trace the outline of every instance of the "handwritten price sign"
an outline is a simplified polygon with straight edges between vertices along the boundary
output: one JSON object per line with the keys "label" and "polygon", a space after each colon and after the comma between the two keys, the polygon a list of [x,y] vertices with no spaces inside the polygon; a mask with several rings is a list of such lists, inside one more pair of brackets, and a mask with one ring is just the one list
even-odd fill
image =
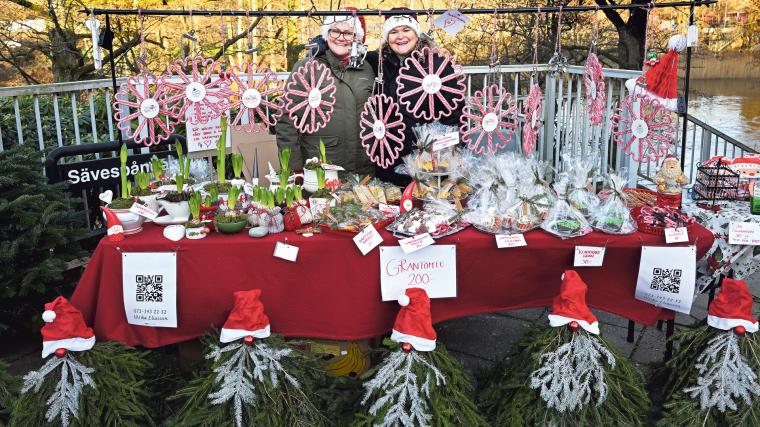
{"label": "handwritten price sign", "polygon": [[453,9],[450,9],[433,21],[434,24],[442,29],[453,37],[459,32],[470,22],[470,18],[466,16],[457,10]]}
{"label": "handwritten price sign", "polygon": [[575,249],[574,266],[579,267],[601,267],[602,265],[606,249],[605,247],[583,246],[576,246]]}
{"label": "handwritten price sign", "polygon": [[443,298],[456,297],[456,247],[452,245],[435,245],[407,254],[398,246],[380,246],[381,297],[383,301],[391,301],[395,300],[410,287],[424,288],[430,298]]}
{"label": "handwritten price sign", "polygon": [[760,245],[760,223],[742,222],[731,222],[729,229],[729,244],[734,245]]}

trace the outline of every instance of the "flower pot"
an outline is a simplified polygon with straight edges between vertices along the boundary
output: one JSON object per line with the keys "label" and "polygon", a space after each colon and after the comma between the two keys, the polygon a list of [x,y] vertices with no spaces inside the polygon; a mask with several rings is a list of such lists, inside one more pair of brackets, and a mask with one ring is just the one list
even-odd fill
{"label": "flower pot", "polygon": [[280,233],[280,232],[284,231],[284,225],[283,216],[280,207],[275,207],[264,212],[260,214],[260,226],[267,226],[270,234]]}
{"label": "flower pot", "polygon": [[[129,209],[111,209],[118,218],[121,223],[124,230],[124,235],[129,235],[138,233],[143,230],[142,225],[145,219],[146,218],[142,216],[129,211]],[[105,218],[105,214],[103,217]]]}
{"label": "flower pot", "polygon": [[[157,200],[158,194],[153,194],[146,196],[139,196],[139,200],[146,204],[148,208],[156,212],[156,213],[160,213],[161,208]],[[151,219],[146,219],[146,222],[151,222]]]}
{"label": "flower pot", "polygon": [[187,221],[190,216],[190,210],[189,205],[187,201],[177,202],[168,202],[168,201],[159,199],[158,202],[161,207],[166,210],[167,214],[172,218],[178,220],[182,220]]}
{"label": "flower pot", "polygon": [[233,223],[227,222],[216,222],[216,227],[219,232],[226,234],[234,234],[239,232],[245,228],[247,221],[243,220],[244,221],[232,222]]}
{"label": "flower pot", "polygon": [[205,227],[201,226],[202,227],[189,227],[191,228],[186,227],[185,230],[185,237],[188,239],[192,240],[201,239],[206,237],[207,233],[204,233],[203,231]]}
{"label": "flower pot", "polygon": [[[311,193],[312,193],[318,190],[318,182],[316,172],[317,171],[305,168],[303,178],[304,180],[303,189]],[[325,170],[325,181],[338,179],[338,171],[334,170]]]}

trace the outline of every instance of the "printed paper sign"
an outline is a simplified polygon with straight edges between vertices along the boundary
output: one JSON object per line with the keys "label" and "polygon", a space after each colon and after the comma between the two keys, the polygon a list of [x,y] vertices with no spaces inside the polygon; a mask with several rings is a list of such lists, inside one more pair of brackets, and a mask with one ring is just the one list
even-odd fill
{"label": "printed paper sign", "polygon": [[122,256],[122,283],[124,308],[128,323],[136,325],[158,327],[177,328],[177,268],[176,264],[177,256],[176,252],[124,252]]}
{"label": "printed paper sign", "polygon": [[434,245],[407,255],[400,246],[380,246],[381,293],[383,302],[395,300],[410,287],[424,288],[430,298],[445,298],[456,297],[456,247],[452,245]]}
{"label": "printed paper sign", "polygon": [[299,248],[291,245],[280,242],[276,242],[275,249],[273,255],[275,257],[283,259],[288,261],[295,262],[298,256]]}
{"label": "printed paper sign", "polygon": [[508,234],[504,235],[495,235],[496,243],[498,248],[507,248],[516,247],[527,246],[527,242],[526,242],[523,234]]}
{"label": "printed paper sign", "polygon": [[731,222],[729,226],[729,244],[734,245],[760,245],[760,223],[744,222]]}
{"label": "printed paper sign", "polygon": [[432,238],[427,232],[422,234],[418,235],[404,239],[399,240],[399,243],[404,252],[408,254],[434,244],[434,240]]}
{"label": "printed paper sign", "polygon": [[574,267],[602,267],[606,249],[606,247],[586,246],[575,246]]}
{"label": "printed paper sign", "polygon": [[456,145],[459,143],[459,135],[456,131],[454,132],[448,132],[444,134],[437,137],[433,144],[433,151],[437,151],[442,149]]}
{"label": "printed paper sign", "polygon": [[400,213],[400,207],[395,205],[390,205],[382,203],[379,203],[378,211],[379,210],[387,217],[394,217],[399,215]]}
{"label": "printed paper sign", "polygon": [[[192,124],[188,118],[186,123],[187,141],[187,147],[189,153],[208,150],[215,150],[221,133],[221,118],[217,118],[201,124]],[[231,148],[231,133],[228,129],[226,136],[226,147]],[[192,109],[188,109],[186,116],[188,117],[194,114]]]}
{"label": "printed paper sign", "polygon": [[699,32],[697,24],[693,24],[688,27],[687,34],[687,47],[696,47],[698,43],[698,38]]}
{"label": "printed paper sign", "polygon": [[685,242],[689,242],[688,232],[686,227],[680,227],[676,228],[665,228],[665,240],[667,244]]}
{"label": "printed paper sign", "polygon": [[659,247],[643,246],[635,294],[636,299],[650,303],[656,306],[688,314],[691,308],[694,296],[696,267],[696,250],[695,246],[681,247]]}
{"label": "printed paper sign", "polygon": [[372,223],[367,226],[361,232],[354,236],[353,240],[362,254],[365,255],[384,241]]}
{"label": "printed paper sign", "polygon": [[154,220],[158,215],[158,213],[152,210],[146,206],[139,203],[134,203],[129,210],[131,212],[149,219]]}
{"label": "printed paper sign", "polygon": [[455,9],[450,9],[433,21],[434,24],[442,29],[453,37],[465,27],[470,22],[470,18]]}
{"label": "printed paper sign", "polygon": [[341,166],[328,164],[322,164],[322,169],[326,170],[343,171],[346,169]]}

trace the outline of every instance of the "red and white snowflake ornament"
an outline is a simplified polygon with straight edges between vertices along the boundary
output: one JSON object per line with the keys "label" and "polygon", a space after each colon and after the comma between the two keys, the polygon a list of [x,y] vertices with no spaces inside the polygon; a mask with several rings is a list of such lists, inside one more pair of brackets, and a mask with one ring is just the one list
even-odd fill
{"label": "red and white snowflake ornament", "polygon": [[[493,84],[481,91],[476,91],[466,104],[462,114],[460,132],[463,140],[469,149],[477,154],[494,154],[501,149],[507,146],[513,137],[516,128],[517,104],[511,93],[499,85]],[[487,137],[487,145],[481,143]],[[469,121],[474,122],[469,126]]]}
{"label": "red and white snowflake ornament", "polygon": [[529,95],[524,104],[524,111],[525,121],[522,130],[522,140],[523,152],[526,156],[530,156],[533,152],[535,148],[537,140],[538,132],[541,126],[542,102],[542,92],[538,84],[534,84],[531,88]]}
{"label": "red and white snowflake ornament", "polygon": [[602,66],[596,54],[590,52],[585,65],[584,74],[584,78],[585,92],[588,112],[590,121],[592,125],[598,125],[603,121],[606,98],[604,76]]}
{"label": "red and white snowflake ornament", "polygon": [[205,59],[200,56],[190,56],[183,59],[175,61],[168,66],[167,73],[162,80],[162,85],[166,87],[167,97],[167,102],[173,106],[174,116],[178,121],[187,121],[193,124],[201,124],[222,116],[229,108],[229,81],[221,78],[213,79],[219,67],[218,63],[210,59]]}
{"label": "red and white snowflake ornament", "polygon": [[383,168],[387,168],[395,163],[404,147],[404,131],[406,126],[403,122],[403,118],[400,112],[400,106],[391,98],[384,94],[371,96],[367,101],[360,116],[360,138],[366,153],[370,158],[372,162]]}
{"label": "red and white snowflake ornament", "polygon": [[624,153],[636,161],[645,163],[665,157],[671,144],[675,137],[676,129],[671,112],[661,105],[659,101],[639,93],[627,96],[620,101],[620,105],[615,111],[612,118],[612,136]]}
{"label": "red and white snowflake ornament", "polygon": [[[165,98],[166,89],[157,78],[147,71],[136,76],[131,76],[121,86],[113,104],[114,114],[118,129],[126,134],[127,138],[134,140],[136,143],[151,146],[169,138],[172,134],[177,123]],[[137,125],[133,130],[132,125],[134,120],[137,120]]]}
{"label": "red and white snowflake ornament", "polygon": [[335,102],[336,87],[334,78],[329,68],[321,62],[314,60],[310,60],[293,72],[290,79],[286,85],[284,96],[285,102],[285,110],[299,132],[309,134],[325,127],[331,118]]}
{"label": "red and white snowflake ornament", "polygon": [[[254,63],[246,63],[242,69],[237,66],[232,67],[232,72],[227,75],[231,81],[229,91],[235,95],[229,97],[230,108],[233,112],[230,126],[234,129],[249,132],[262,132],[274,126],[283,113],[283,109],[279,97],[283,93],[284,83],[277,75],[266,67],[260,69]],[[243,74],[244,78],[240,78],[239,74]]]}
{"label": "red and white snowflake ornament", "polygon": [[397,94],[399,101],[410,114],[417,118],[421,118],[425,120],[435,120],[451,115],[464,100],[466,90],[464,70],[447,55],[440,55],[437,50],[426,47],[421,50],[415,50],[412,55],[405,60],[397,78]]}

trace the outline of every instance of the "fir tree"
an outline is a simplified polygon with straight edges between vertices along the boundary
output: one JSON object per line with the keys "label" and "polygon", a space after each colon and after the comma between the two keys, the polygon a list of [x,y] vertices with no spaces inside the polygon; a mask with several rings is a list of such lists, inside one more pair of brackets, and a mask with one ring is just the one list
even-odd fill
{"label": "fir tree", "polygon": [[7,422],[10,415],[10,409],[14,400],[15,400],[19,386],[19,380],[7,372],[8,365],[4,361],[0,360],[0,426],[4,426]]}

